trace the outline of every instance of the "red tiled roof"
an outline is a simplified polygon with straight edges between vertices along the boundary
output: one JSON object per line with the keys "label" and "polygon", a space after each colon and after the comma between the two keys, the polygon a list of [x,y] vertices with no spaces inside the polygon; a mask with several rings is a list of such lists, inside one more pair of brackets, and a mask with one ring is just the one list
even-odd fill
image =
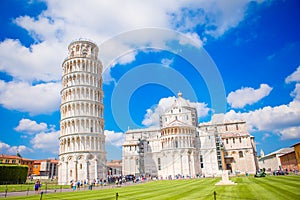
{"label": "red tiled roof", "polygon": [[5,159],[16,159],[30,161],[33,159],[23,158],[18,156],[12,155],[10,155],[0,154],[0,158]]}

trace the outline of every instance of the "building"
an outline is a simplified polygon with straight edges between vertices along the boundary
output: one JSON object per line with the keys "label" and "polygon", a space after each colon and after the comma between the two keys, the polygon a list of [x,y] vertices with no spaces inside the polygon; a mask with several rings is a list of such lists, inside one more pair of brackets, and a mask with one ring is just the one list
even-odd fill
{"label": "building", "polygon": [[34,161],[33,174],[35,176],[43,177],[52,179],[56,179],[58,175],[58,160],[48,159],[44,160],[36,160]]}
{"label": "building", "polygon": [[31,176],[33,174],[33,170],[34,160],[29,159],[25,158],[22,158],[21,161],[21,165],[27,165],[28,167],[28,176]]}
{"label": "building", "polygon": [[[247,132],[246,122],[242,120],[234,120],[236,121],[216,122],[202,123],[199,127],[203,136],[209,131],[209,128],[215,128],[216,135],[218,135],[216,142],[217,147],[217,157],[219,169],[228,170],[235,174],[244,173],[249,173],[254,174],[258,168],[258,164],[256,147],[254,141],[254,137],[250,135],[248,131]],[[220,148],[224,149],[220,152],[219,150]],[[201,139],[202,142],[206,140]],[[203,147],[206,144],[202,144]],[[213,144],[209,145],[212,146]]]}
{"label": "building", "polygon": [[[160,159],[156,158],[159,154],[161,149],[160,138],[161,133],[159,128],[150,128],[146,129],[142,129],[128,130],[125,135],[125,141],[122,148],[122,172],[124,176],[130,174],[134,175],[143,174],[148,174],[154,176],[158,174],[158,170],[161,170],[161,163]],[[158,161],[156,162],[154,161],[155,157]]]}
{"label": "building", "polygon": [[107,162],[107,166],[108,172],[107,170],[107,175],[112,176],[122,176],[122,160],[112,160],[109,162]]}
{"label": "building", "polygon": [[0,157],[0,163],[3,164],[16,164],[21,165],[21,163],[22,157],[9,155],[1,154]]}
{"label": "building", "polygon": [[61,94],[62,100],[60,108],[61,117],[60,126],[60,139],[58,180],[59,184],[69,184],[70,181],[83,180],[90,181],[97,179],[106,177],[106,157],[104,127],[103,109],[104,109],[103,101],[102,78],[102,65],[98,58],[98,48],[96,44],[86,40],[79,40],[71,43],[68,47],[68,56],[64,61],[62,65],[62,89]]}
{"label": "building", "polygon": [[296,160],[297,164],[298,172],[300,169],[300,142],[297,143],[293,145],[295,153]]}
{"label": "building", "polygon": [[280,160],[280,156],[281,156],[294,150],[293,148],[283,148],[276,151],[266,155],[259,158],[258,163],[259,161],[259,168],[261,169],[265,168],[267,172],[272,172],[275,170],[282,170],[282,165]]}
{"label": "building", "polygon": [[170,179],[184,177],[204,176],[209,177],[221,175],[222,170],[229,170],[233,173],[255,173],[257,169],[256,150],[253,137],[246,131],[246,123],[243,121],[239,121],[223,123],[217,123],[213,122],[198,124],[197,110],[190,105],[189,101],[183,98],[180,92],[177,99],[160,117],[160,127],[143,129],[127,130],[122,151],[122,159],[123,175],[131,174],[135,175],[156,176],[163,179]]}
{"label": "building", "polygon": [[299,169],[298,168],[297,164],[296,157],[294,149],[292,149],[292,150],[280,156],[279,156],[281,164],[281,167],[283,171],[290,172],[294,172]]}
{"label": "building", "polygon": [[19,157],[21,156],[17,156],[7,155],[1,154],[0,157],[0,164],[8,164],[23,165],[27,165],[28,167],[28,176],[31,176],[33,173],[33,165],[34,161],[30,159]]}

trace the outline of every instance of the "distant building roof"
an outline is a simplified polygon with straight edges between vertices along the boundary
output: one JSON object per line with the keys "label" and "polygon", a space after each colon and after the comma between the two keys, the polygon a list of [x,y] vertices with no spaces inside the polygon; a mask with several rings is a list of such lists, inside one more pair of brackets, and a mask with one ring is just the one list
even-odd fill
{"label": "distant building roof", "polygon": [[23,158],[16,156],[12,155],[8,155],[2,154],[1,153],[0,158],[14,159],[21,159]]}
{"label": "distant building roof", "polygon": [[109,162],[107,162],[107,166],[110,167],[122,167],[122,160],[112,160]]}
{"label": "distant building roof", "polygon": [[58,163],[59,161],[55,159],[44,159],[42,160],[34,160],[35,165],[36,164],[40,164],[42,162],[47,162],[54,163]]}
{"label": "distant building roof", "polygon": [[271,156],[276,155],[280,156],[291,152],[294,151],[294,148],[284,148],[280,149],[264,156],[263,158]]}
{"label": "distant building roof", "polygon": [[300,142],[295,143],[297,144],[292,145],[292,147],[296,147],[294,146],[300,145]]}
{"label": "distant building roof", "polygon": [[294,152],[295,152],[294,149],[295,148],[291,148],[293,149],[281,155],[279,155],[279,157],[286,156],[284,155],[290,154]]}
{"label": "distant building roof", "polygon": [[34,160],[26,158],[22,158],[23,161],[32,161],[33,163]]}
{"label": "distant building roof", "polygon": [[148,127],[150,128],[135,129],[130,129],[125,132],[128,133],[133,133],[138,132],[138,133],[142,132],[153,131],[160,131],[160,127]]}
{"label": "distant building roof", "polygon": [[246,123],[246,121],[239,119],[241,120],[227,120],[221,119],[223,120],[211,120],[213,121],[199,123],[199,126],[203,127],[208,126],[221,126],[235,124],[242,124]]}
{"label": "distant building roof", "polygon": [[0,154],[0,158],[5,159],[5,158],[8,159],[17,159],[30,161],[33,159],[24,158],[14,155],[12,155]]}

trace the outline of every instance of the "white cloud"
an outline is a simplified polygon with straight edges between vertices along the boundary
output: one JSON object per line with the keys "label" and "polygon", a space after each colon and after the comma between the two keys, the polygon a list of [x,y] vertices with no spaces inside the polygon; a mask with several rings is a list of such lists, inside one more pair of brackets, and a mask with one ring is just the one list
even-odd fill
{"label": "white cloud", "polygon": [[125,139],[125,134],[121,133],[122,132],[117,132],[106,130],[104,130],[104,133],[106,137],[106,142],[108,142],[115,146],[120,147],[124,143]]}
{"label": "white cloud", "polygon": [[34,138],[30,141],[34,149],[38,149],[42,151],[45,151],[50,152],[54,154],[58,154],[59,146],[59,131],[52,131],[54,132],[49,132],[47,133],[43,132],[36,134]]}
{"label": "white cloud", "polygon": [[137,51],[131,51],[129,52],[128,52],[125,54],[121,56],[115,60],[114,61],[111,65],[113,66],[117,64],[124,65],[128,64],[129,63],[130,63],[135,60],[135,56],[137,55]]}
{"label": "white cloud", "polygon": [[174,59],[163,58],[161,61],[161,63],[165,66],[169,67],[174,61]]}
{"label": "white cloud", "polygon": [[[153,106],[145,111],[147,112],[146,113],[142,122],[142,124],[148,127],[152,126],[154,127],[158,127],[159,125],[160,114],[161,115],[169,108],[173,105],[176,99],[176,97],[172,96],[173,97],[162,98],[160,99],[158,104]],[[211,109],[207,108],[207,104],[203,103],[195,102],[190,102],[187,100],[191,106],[196,108],[198,117],[204,117],[208,115],[208,113],[210,110]]]}
{"label": "white cloud", "polygon": [[265,97],[269,95],[272,89],[271,87],[266,84],[261,84],[259,89],[256,89],[248,87],[236,90],[237,91],[231,92],[230,92],[227,98],[228,103],[229,103],[232,108],[242,108],[246,105],[251,105],[255,103]]}
{"label": "white cloud", "polygon": [[[250,1],[246,0],[242,1],[224,2],[215,0],[211,1],[202,0],[198,1],[187,0],[171,1],[142,1],[134,0],[122,4],[117,0],[104,1],[90,0],[84,2],[71,0],[60,1],[56,0],[45,0],[48,8],[38,16],[32,17],[26,15],[17,17],[13,22],[28,32],[35,42],[27,47],[18,40],[7,38],[0,43],[0,71],[4,72],[13,77],[13,81],[8,83],[0,82],[0,103],[6,108],[34,114],[50,113],[58,109],[60,96],[59,95],[60,85],[48,82],[58,81],[61,77],[61,65],[67,54],[67,46],[72,40],[84,37],[92,39],[97,43],[104,42],[108,39],[130,30],[150,27],[171,29],[182,32],[186,37],[191,38],[198,47],[203,46],[200,36],[205,40],[207,35],[218,37],[231,28],[235,27],[243,20],[246,13],[246,9]],[[146,30],[144,34],[135,35],[119,40],[111,41],[108,46],[101,46],[99,55],[104,64],[104,68],[115,61],[122,64],[126,64],[134,60],[137,52],[132,50],[142,45],[163,47],[170,38],[166,35],[155,35]],[[105,83],[115,80],[109,74],[109,70],[106,71],[104,78]],[[202,35],[196,35],[195,30],[201,26],[204,31]],[[32,85],[37,82],[45,82],[42,84]],[[188,41],[180,40],[183,44]],[[122,56],[117,58],[113,56]]]}
{"label": "white cloud", "polygon": [[23,145],[17,146],[11,146],[8,144],[4,143],[0,141],[0,151],[2,154],[15,155],[16,155],[18,151],[22,156],[22,153],[31,152],[32,152],[32,149]]}
{"label": "white cloud", "polygon": [[[197,33],[188,32],[183,34],[185,37],[180,37],[180,39],[179,43],[183,45],[188,44],[190,44],[197,47],[199,48],[203,46],[203,41],[202,41]],[[192,44],[191,43],[192,41]]]}
{"label": "white cloud", "polygon": [[[286,105],[281,105],[273,107],[269,106],[264,107],[253,111],[245,112],[238,112],[231,110],[225,114],[218,114],[219,121],[222,120],[229,120],[242,119],[246,121],[248,126],[249,131],[262,131],[266,132],[275,133],[279,135],[283,139],[295,139],[300,138],[300,132],[298,131],[300,126],[300,103],[299,99],[295,99]],[[297,90],[298,94],[295,94],[298,98],[300,90]]]}
{"label": "white cloud", "polygon": [[33,121],[29,119],[22,119],[19,121],[19,125],[15,128],[16,131],[25,133],[30,134],[34,134],[40,132],[45,131],[49,128],[47,128],[47,124],[42,122],[42,123],[39,124],[35,121]]}
{"label": "white cloud", "polygon": [[160,116],[166,109],[170,108],[176,99],[176,97],[172,96],[174,97],[169,97],[160,99],[158,105],[152,106],[153,107],[146,110],[146,113],[142,122],[142,124],[148,127],[151,126],[159,126],[159,120]]}
{"label": "white cloud", "polygon": [[[35,80],[50,81],[60,79],[60,69],[62,61],[67,54],[67,46],[72,40],[83,37],[92,39],[99,43],[126,31],[148,27],[166,28],[180,31],[188,37],[192,38],[195,44],[201,46],[202,43],[199,36],[195,32],[196,28],[200,26],[204,29],[203,35],[210,35],[214,37],[219,37],[231,28],[235,27],[243,20],[246,13],[246,9],[250,0],[225,2],[216,0],[208,1],[203,0],[197,1],[189,1],[183,0],[175,1],[166,1],[162,2],[157,0],[141,2],[137,0],[126,2],[126,4],[122,4],[117,0],[111,0],[107,2],[90,0],[86,2],[70,0],[61,1],[55,0],[46,0],[47,8],[38,17],[20,16],[13,20],[15,24],[26,30],[35,39],[35,43],[28,48],[24,46],[17,40],[7,39],[0,43],[0,70],[5,72],[17,79],[31,81]],[[131,41],[118,41],[116,45],[111,45],[112,49],[104,49],[107,54],[117,49],[121,49],[123,53],[137,46],[132,46],[132,42],[139,44],[143,43],[155,45],[156,42],[166,42],[164,35],[160,36],[152,37],[148,34],[144,36],[130,37]],[[135,55],[130,53],[130,56],[119,60],[120,62],[127,63],[133,60]]]}
{"label": "white cloud", "polygon": [[[205,30],[203,35],[209,35],[215,37],[219,37],[223,35],[227,31],[232,28],[236,27],[244,18],[246,14],[247,7],[250,1],[246,0],[236,1],[223,1],[213,0],[211,1],[201,0],[199,1],[184,1],[184,5],[179,6],[179,7],[176,11],[171,13],[173,17],[172,23],[177,27],[179,31],[188,31],[192,30],[196,27],[201,27]],[[264,1],[255,1],[259,3]]]}
{"label": "white cloud", "polygon": [[267,133],[265,133],[262,138],[263,142],[264,141],[268,138],[271,137],[271,134]]}
{"label": "white cloud", "polygon": [[22,45],[19,40],[7,39],[0,43],[0,71],[5,72],[14,78],[14,80],[18,80],[30,82],[37,81],[55,81],[60,80],[61,76],[61,64],[66,56],[67,54],[66,44],[62,44],[58,42],[53,42],[47,41],[40,43],[32,45],[28,48]]}
{"label": "white cloud", "polygon": [[295,100],[300,101],[300,83],[297,83],[294,90],[292,91],[291,96],[295,98]]}
{"label": "white cloud", "polygon": [[297,82],[299,82],[300,80],[300,66],[298,66],[297,70],[287,77],[285,80],[286,83]]}
{"label": "white cloud", "polygon": [[29,148],[23,145],[19,146],[11,146],[0,141],[0,151],[6,152],[10,154],[12,154],[18,151],[19,152],[31,152],[36,151],[51,152],[52,154],[56,154],[58,153],[59,145],[59,137],[60,131],[56,131],[54,125],[48,125],[45,123],[38,123],[35,121],[28,119],[22,119],[19,121],[19,125],[14,129],[17,131],[28,134],[26,135],[21,136],[21,138],[26,138],[30,137],[31,148]]}
{"label": "white cloud", "polygon": [[23,16],[19,17],[14,20],[15,23],[29,32],[29,33],[35,41],[46,41],[44,40],[50,41],[54,41],[57,39],[59,39],[62,33],[64,26],[64,21],[60,19],[53,20],[42,13],[42,14],[38,16],[38,19],[35,19],[28,16]]}
{"label": "white cloud", "polygon": [[[291,94],[293,100],[286,105],[285,104],[273,107],[269,106],[264,107],[253,111],[245,112],[238,112],[231,110],[225,114],[214,115],[212,118],[218,122],[228,120],[242,119],[246,121],[248,126],[249,131],[260,131],[267,132],[263,137],[264,140],[270,137],[270,133],[274,133],[278,135],[282,140],[291,139],[299,139],[300,137],[300,83],[296,83],[295,88]],[[286,78],[286,83],[290,83],[292,81],[298,81],[299,66],[296,71]]]}
{"label": "white cloud", "polygon": [[16,110],[29,113],[33,115],[45,113],[51,113],[55,111],[59,108],[60,101],[60,97],[61,83],[44,83],[35,85],[31,85],[26,82],[10,82],[6,83],[6,82],[0,80],[0,103],[6,108],[12,110]]}
{"label": "white cloud", "polygon": [[287,139],[291,139],[300,138],[300,126],[293,126],[295,127],[290,127],[282,130],[280,131],[281,135],[281,137],[283,140]]}
{"label": "white cloud", "polygon": [[192,102],[190,102],[190,104],[191,106],[196,108],[197,112],[197,113],[198,118],[201,118],[207,116],[209,111],[211,110],[208,108],[206,103]]}

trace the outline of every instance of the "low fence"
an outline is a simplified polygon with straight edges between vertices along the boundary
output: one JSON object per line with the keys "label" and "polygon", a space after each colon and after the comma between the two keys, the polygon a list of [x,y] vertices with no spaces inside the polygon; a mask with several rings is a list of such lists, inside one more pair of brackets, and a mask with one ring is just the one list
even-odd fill
{"label": "low fence", "polygon": [[[0,198],[2,197],[15,196],[26,196],[34,194],[40,194],[41,196],[44,194],[49,193],[64,192],[73,191],[74,189],[71,185],[71,183],[67,183],[64,185],[60,185],[55,181],[41,181],[41,186],[38,191],[35,191],[34,188],[35,182],[33,181],[28,181],[28,182],[21,184],[11,184],[8,182],[4,182],[0,183]],[[83,184],[78,187],[78,185],[76,185],[76,190],[95,190],[105,188],[112,188],[129,185],[133,184],[132,180],[131,182],[120,183],[118,184],[114,183],[96,184],[98,183],[88,184]]]}
{"label": "low fence", "polygon": [[[0,185],[0,192],[18,192],[29,191],[33,191],[34,189],[35,182],[33,181],[27,181],[29,182],[19,184],[15,184],[8,182],[1,182]],[[58,185],[57,182],[51,181],[42,181],[41,183],[41,187],[45,189],[56,189],[65,188],[69,187],[67,185],[63,186]]]}

